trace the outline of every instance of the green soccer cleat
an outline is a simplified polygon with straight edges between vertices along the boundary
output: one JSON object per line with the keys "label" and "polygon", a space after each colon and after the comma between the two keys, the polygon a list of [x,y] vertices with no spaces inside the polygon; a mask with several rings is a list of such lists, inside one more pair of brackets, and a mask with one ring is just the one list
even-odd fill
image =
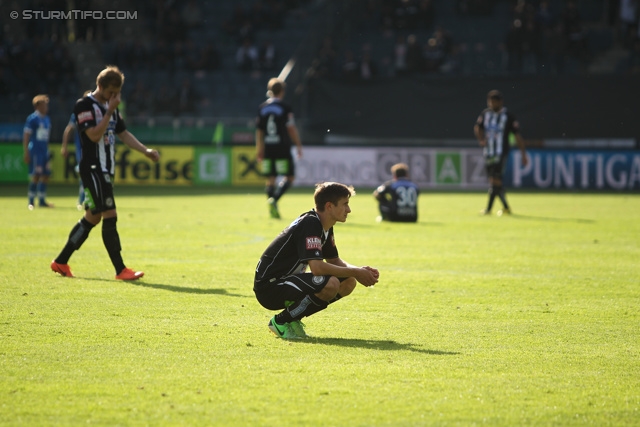
{"label": "green soccer cleat", "polygon": [[510,215],[511,213],[510,209],[505,209],[507,208],[500,210],[497,212],[497,216]]}
{"label": "green soccer cleat", "polygon": [[271,332],[273,332],[278,338],[287,339],[296,339],[300,338],[296,334],[292,328],[290,322],[283,325],[278,324],[275,320],[275,315],[270,321],[268,326]]}
{"label": "green soccer cleat", "polygon": [[310,337],[305,331],[304,327],[305,327],[304,323],[300,320],[295,320],[289,323],[289,324],[291,328],[294,332],[298,338],[310,338]]}
{"label": "green soccer cleat", "polygon": [[280,215],[278,209],[276,200],[272,197],[267,200],[267,202],[269,206],[269,210],[271,218],[278,219],[280,219]]}

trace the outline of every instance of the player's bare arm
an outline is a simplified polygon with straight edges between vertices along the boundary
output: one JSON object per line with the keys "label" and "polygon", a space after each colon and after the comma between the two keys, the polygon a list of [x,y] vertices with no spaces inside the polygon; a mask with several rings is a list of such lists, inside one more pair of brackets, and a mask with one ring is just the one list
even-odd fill
{"label": "player's bare arm", "polygon": [[122,142],[126,145],[132,149],[137,151],[141,153],[154,162],[159,161],[160,155],[158,151],[154,149],[149,149],[143,144],[132,134],[127,130],[116,135],[122,140]]}
{"label": "player's bare arm", "polygon": [[100,122],[96,126],[85,129],[85,133],[89,138],[89,139],[95,143],[99,143],[103,137],[108,126],[112,115],[116,109],[109,109],[103,116]]}
{"label": "player's bare arm", "polygon": [[333,258],[335,259],[330,259],[326,261],[335,265],[339,265],[350,268],[357,269],[361,269],[368,270],[373,275],[377,282],[379,278],[379,271],[376,269],[372,267],[368,266],[358,267],[348,263],[340,258]]}
{"label": "player's bare arm", "polygon": [[23,157],[25,165],[30,163],[30,155],[28,147],[29,143],[30,136],[30,132],[24,132],[23,135],[23,147],[24,153]]}
{"label": "player's bare arm", "polygon": [[528,158],[525,147],[525,142],[523,138],[520,133],[515,133],[516,142],[521,152],[523,166],[527,166],[528,164]]}
{"label": "player's bare arm", "polygon": [[485,136],[484,129],[477,124],[474,127],[474,133],[478,141],[480,146],[482,147],[486,146],[486,140]]}
{"label": "player's bare arm", "polygon": [[330,275],[338,277],[354,277],[357,281],[365,286],[372,286],[378,282],[379,275],[378,271],[369,267],[357,267],[346,263],[339,258],[330,259],[325,262],[320,260],[309,260],[309,268],[314,275]]}
{"label": "player's bare arm", "polygon": [[258,161],[262,161],[264,158],[264,131],[260,129],[256,129],[255,137],[256,141],[256,156]]}
{"label": "player's bare arm", "polygon": [[386,189],[384,184],[379,186],[372,192],[374,198],[379,201],[383,199],[384,193]]}
{"label": "player's bare arm", "polygon": [[68,140],[70,135],[73,130],[74,129],[72,125],[68,124],[65,128],[63,134],[62,142],[61,151],[62,156],[66,158],[68,155]]}
{"label": "player's bare arm", "polygon": [[292,141],[293,141],[297,148],[297,156],[298,158],[302,158],[302,145],[297,127],[294,125],[291,125],[287,126],[288,133]]}

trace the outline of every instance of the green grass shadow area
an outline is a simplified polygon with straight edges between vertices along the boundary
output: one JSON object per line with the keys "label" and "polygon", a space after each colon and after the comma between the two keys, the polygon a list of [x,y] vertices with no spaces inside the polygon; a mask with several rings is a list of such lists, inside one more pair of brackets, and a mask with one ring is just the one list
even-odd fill
{"label": "green grass shadow area", "polygon": [[181,293],[205,295],[217,295],[247,298],[246,295],[232,293],[223,288],[200,288],[154,283],[149,283],[143,279],[139,279],[134,281],[127,281],[103,279],[86,277],[81,277],[77,276],[74,278],[88,281],[111,282],[120,284],[124,284],[139,287]]}
{"label": "green grass shadow area", "polygon": [[207,288],[203,289],[199,288],[184,287],[171,285],[149,283],[141,281],[134,282],[130,282],[131,285],[167,291],[183,293],[187,293],[203,295],[219,295],[236,297],[247,298],[247,296],[239,294],[231,293],[228,290],[220,288],[216,289]]}
{"label": "green grass shadow area", "polygon": [[328,345],[344,347],[386,351],[410,351],[430,355],[459,355],[459,352],[453,352],[420,348],[419,346],[409,343],[404,344],[389,340],[370,340],[358,339],[336,338],[316,338],[312,337],[304,340],[297,340],[291,341],[295,343]]}

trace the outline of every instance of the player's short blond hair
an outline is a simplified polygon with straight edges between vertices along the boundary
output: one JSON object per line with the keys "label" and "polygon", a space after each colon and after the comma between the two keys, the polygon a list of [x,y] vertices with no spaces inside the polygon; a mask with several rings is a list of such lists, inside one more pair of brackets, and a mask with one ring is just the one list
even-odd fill
{"label": "player's short blond hair", "polygon": [[282,80],[278,78],[272,78],[268,81],[267,90],[267,95],[270,97],[275,97],[279,96],[283,93],[286,88],[286,83]]}
{"label": "player's short blond hair", "polygon": [[113,65],[109,65],[99,73],[96,79],[96,85],[103,88],[113,87],[117,88],[121,88],[124,83],[125,76],[118,67]]}
{"label": "player's short blond hair", "polygon": [[38,108],[36,107],[41,103],[49,103],[49,99],[48,95],[44,94],[38,94],[33,98],[32,103],[34,108]]}

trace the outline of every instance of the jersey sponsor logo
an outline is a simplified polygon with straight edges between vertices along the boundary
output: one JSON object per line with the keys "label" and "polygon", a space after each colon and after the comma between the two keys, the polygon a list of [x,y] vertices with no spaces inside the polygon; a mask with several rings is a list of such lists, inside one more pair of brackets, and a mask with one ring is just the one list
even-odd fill
{"label": "jersey sponsor logo", "polygon": [[87,121],[92,120],[93,116],[91,112],[90,111],[87,111],[80,113],[77,120],[78,124],[80,124]]}
{"label": "jersey sponsor logo", "polygon": [[41,123],[36,131],[36,139],[40,141],[47,141],[48,143],[49,137],[49,128],[43,123]]}
{"label": "jersey sponsor logo", "polygon": [[308,250],[317,249],[321,249],[322,247],[322,243],[320,237],[313,236],[311,237],[307,237],[306,240],[306,249]]}

